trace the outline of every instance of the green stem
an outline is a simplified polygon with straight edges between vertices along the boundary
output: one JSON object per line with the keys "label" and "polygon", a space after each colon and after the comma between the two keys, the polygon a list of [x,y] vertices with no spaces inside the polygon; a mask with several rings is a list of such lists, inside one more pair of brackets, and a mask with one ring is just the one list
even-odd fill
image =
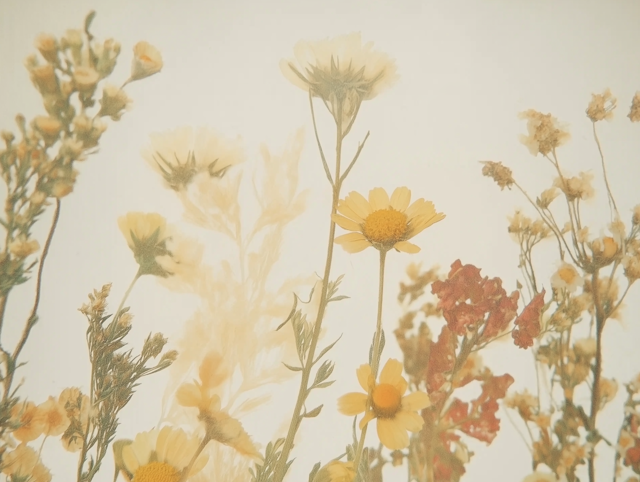
{"label": "green stem", "polygon": [[[328,245],[320,300],[313,333],[305,363],[303,367],[298,395],[288,432],[280,455],[274,470],[274,482],[280,482],[284,479],[288,459],[297,430],[303,417],[300,415],[309,391],[308,386],[323,319],[327,304],[327,294],[334,247],[335,231],[335,223],[331,217],[337,212],[341,183],[335,182],[333,186],[333,194]],[[335,179],[339,181],[343,138],[342,133],[342,105],[338,105],[339,114],[336,119],[337,132],[336,137],[336,158]]]}
{"label": "green stem", "polygon": [[[374,343],[372,351],[372,362],[371,371],[374,379],[377,379],[377,373],[379,366],[381,353],[379,353],[382,334],[382,315],[383,299],[384,275],[386,256],[387,251],[380,250],[379,280],[378,301],[377,317],[376,330],[374,339]],[[367,428],[366,424],[362,430],[354,460],[354,469],[358,472],[359,465],[363,450]],[[371,405],[371,400],[372,394],[368,393],[367,407]]]}
{"label": "green stem", "polygon": [[139,269],[129,286],[122,299],[115,313],[114,312],[113,320],[116,321],[122,310],[124,305],[137,281],[142,275],[141,270]]}

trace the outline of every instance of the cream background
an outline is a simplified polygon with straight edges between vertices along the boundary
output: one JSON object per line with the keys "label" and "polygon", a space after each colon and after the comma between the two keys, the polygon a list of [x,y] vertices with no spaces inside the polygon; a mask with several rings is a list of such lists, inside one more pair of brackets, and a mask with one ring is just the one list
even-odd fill
{"label": "cream background", "polygon": [[[90,8],[98,11],[92,30],[99,39],[113,37],[124,46],[113,80],[126,79],[133,44],[144,39],[161,49],[165,65],[162,74],[126,87],[135,107],[103,135],[100,152],[82,165],[77,189],[65,202],[45,273],[41,318],[24,352],[24,394],[38,402],[70,385],[86,386],[84,319],[77,311],[89,291],[111,280],[114,284],[112,306],[119,300],[136,268],[116,225],[117,217],[131,210],[162,212],[170,221],[180,220],[181,206],[138,155],[150,132],[186,125],[208,125],[232,137],[243,135],[248,156],[247,171],[255,164],[262,141],[277,152],[300,125],[306,128],[306,142],[301,161],[301,188],[311,189],[309,210],[287,229],[288,240],[274,278],[322,271],[329,195],[313,139],[306,95],[283,78],[277,65],[299,39],[317,39],[355,31],[397,60],[400,81],[378,98],[364,104],[346,148],[352,150],[369,129],[372,135],[344,191],[408,185],[416,196],[431,199],[448,218],[415,239],[423,250],[417,255],[390,253],[387,275],[384,324],[390,336],[399,312],[395,298],[404,267],[412,260],[446,267],[458,258],[481,267],[484,275],[502,277],[508,290],[515,288],[517,248],[506,233],[506,216],[525,202],[516,193],[500,192],[494,182],[480,175],[479,159],[504,160],[533,195],[551,182],[550,166],[531,156],[517,138],[526,128],[516,113],[529,108],[551,113],[570,125],[573,140],[558,152],[567,170],[594,169],[599,182],[599,160],[584,111],[592,93],[610,86],[620,105],[613,122],[598,125],[610,168],[610,180],[626,222],[638,197],[640,126],[625,119],[631,97],[640,87],[639,2],[531,1],[298,1],[91,1],[69,0],[64,2],[3,0],[0,4],[0,128],[14,128],[13,118],[18,111],[30,118],[43,110],[22,63],[42,30],[59,36],[68,28],[79,28]],[[350,256],[338,249],[333,273],[346,273],[343,292],[352,298],[332,307],[326,320],[328,341],[345,332],[334,352],[336,384],[315,397],[326,405],[321,417],[303,424],[290,481],[304,480],[314,462],[335,457],[349,440],[350,420],[336,413],[334,398],[356,388],[355,367],[365,361],[375,318],[377,255],[373,250]],[[132,339],[141,341],[151,329],[174,337],[194,306],[193,298],[171,294],[151,278],[143,278],[128,301],[135,316]],[[502,430],[491,447],[473,446],[476,455],[468,467],[467,481],[518,481],[529,472],[527,451],[508,420],[501,414]],[[640,333],[637,286],[628,297],[624,323],[611,322],[606,332],[604,374],[624,382],[636,373],[640,364],[636,341]],[[146,379],[123,414],[121,436],[132,436],[157,424],[165,374]],[[529,353],[504,343],[485,355],[486,362],[498,374],[508,370],[516,379],[516,386],[534,386]],[[72,480],[76,460],[49,441],[43,455],[56,480]],[[6,337],[17,336],[16,322],[24,318],[31,300],[31,284],[15,291],[6,317],[15,328]],[[272,437],[276,417],[262,413],[245,422],[246,429],[263,445]],[[622,389],[601,420],[601,429],[613,438],[619,424]],[[601,184],[596,185],[600,197],[585,207],[599,214],[591,232],[599,233],[609,215]],[[609,480],[612,456],[604,450],[598,466],[599,480]],[[407,480],[404,470],[389,470],[385,480]],[[111,463],[108,459],[97,481],[111,481]],[[278,393],[292,405],[291,386],[283,386]],[[399,355],[395,342],[389,342],[386,355]]]}

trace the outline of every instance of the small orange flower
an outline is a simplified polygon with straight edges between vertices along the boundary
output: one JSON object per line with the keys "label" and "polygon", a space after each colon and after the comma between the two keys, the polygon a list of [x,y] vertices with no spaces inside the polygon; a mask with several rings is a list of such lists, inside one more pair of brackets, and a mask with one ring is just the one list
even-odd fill
{"label": "small orange flower", "polygon": [[406,380],[402,376],[402,363],[394,359],[389,359],[380,373],[380,381],[376,383],[369,364],[361,365],[356,371],[359,383],[367,393],[349,393],[341,397],[338,401],[338,408],[341,413],[351,416],[366,412],[360,423],[361,430],[370,420],[377,419],[377,433],[382,444],[389,449],[394,450],[406,448],[409,444],[409,438],[406,431],[419,432],[423,425],[424,421],[417,411],[427,407],[431,403],[426,393],[418,391],[405,396],[408,385]]}

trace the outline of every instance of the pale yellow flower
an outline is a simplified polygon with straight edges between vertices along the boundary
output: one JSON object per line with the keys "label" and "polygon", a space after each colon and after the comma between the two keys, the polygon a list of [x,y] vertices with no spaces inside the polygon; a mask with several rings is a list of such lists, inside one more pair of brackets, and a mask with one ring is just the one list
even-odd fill
{"label": "pale yellow flower", "polygon": [[198,287],[194,287],[200,280],[202,261],[204,250],[204,246],[195,240],[184,236],[173,227],[169,227],[167,230],[168,237],[166,242],[167,254],[156,257],[156,261],[162,269],[171,274],[171,276],[163,279],[161,283],[170,289],[181,292],[189,292]]}
{"label": "pale yellow flower", "polygon": [[527,120],[528,136],[521,135],[521,142],[528,148],[532,155],[536,156],[539,153],[546,156],[569,139],[570,135],[563,127],[559,125],[557,119],[549,114],[543,114],[531,109],[521,113],[519,117]]}
{"label": "pale yellow flower", "polygon": [[343,462],[335,460],[328,463],[320,469],[314,477],[312,482],[354,482],[356,473],[352,462]]}
{"label": "pale yellow flower", "polygon": [[360,33],[353,33],[332,38],[316,41],[299,41],[294,48],[295,60],[281,60],[280,67],[285,77],[295,85],[326,101],[332,113],[336,117],[338,105],[341,105],[343,115],[348,119],[356,114],[361,102],[375,97],[386,88],[393,84],[397,78],[395,62],[387,55],[374,50],[372,41],[363,45]]}
{"label": "pale yellow flower", "polygon": [[565,195],[570,202],[576,199],[586,200],[592,198],[594,195],[594,189],[592,185],[593,175],[591,172],[580,172],[578,176],[570,177],[559,177],[554,180],[554,186],[558,187]]}
{"label": "pale yellow flower", "polygon": [[18,258],[24,258],[38,251],[40,248],[39,244],[37,240],[28,239],[23,233],[15,239],[9,243],[9,250],[12,254]]}
{"label": "pale yellow flower", "polygon": [[617,393],[618,388],[618,384],[615,380],[602,377],[600,380],[600,388],[599,392],[600,398],[600,408],[604,407],[607,403],[614,399]]}
{"label": "pale yellow flower", "polygon": [[127,242],[129,248],[133,251],[136,261],[140,266],[142,274],[151,274],[164,277],[170,275],[157,263],[156,258],[166,255],[168,252],[166,246],[167,237],[166,230],[166,219],[157,213],[152,213],[130,212],[118,219],[118,225]]}
{"label": "pale yellow flower", "polygon": [[371,420],[377,419],[377,431],[379,439],[384,446],[392,450],[406,448],[409,444],[409,439],[407,431],[420,432],[424,422],[423,418],[416,412],[430,405],[430,400],[426,393],[418,391],[405,395],[408,386],[407,382],[402,376],[402,363],[394,359],[389,359],[381,371],[378,384],[374,378],[369,364],[360,365],[356,372],[359,383],[366,393],[349,393],[341,397],[338,401],[338,408],[341,413],[350,416],[354,416],[364,412],[365,414],[359,425],[361,429]]}
{"label": "pale yellow flower", "polygon": [[162,57],[160,51],[146,41],[140,41],[134,47],[134,56],[131,67],[131,73],[129,82],[137,80],[156,74],[162,69],[163,65]]}
{"label": "pale yellow flower", "polygon": [[113,120],[119,120],[124,112],[126,110],[130,108],[132,101],[123,90],[111,84],[108,84],[104,87],[102,99],[100,100],[101,108],[98,115],[101,116],[109,116]]}
{"label": "pale yellow flower", "polygon": [[[137,434],[133,442],[122,449],[122,460],[127,471],[132,474],[134,482],[179,482],[183,471],[187,468],[199,447],[201,441],[196,438],[189,436],[182,430],[166,426],[161,429]],[[209,460],[205,454],[200,454],[197,458],[188,475],[187,479],[201,471]]]}
{"label": "pale yellow flower", "polygon": [[36,37],[35,45],[42,55],[48,62],[55,63],[57,60],[59,50],[57,41],[55,37],[50,34],[42,33]]}
{"label": "pale yellow flower", "polygon": [[587,338],[583,339],[580,339],[575,342],[574,347],[575,352],[577,356],[588,358],[592,358],[596,355],[597,349],[597,341],[593,338]]}
{"label": "pale yellow flower", "polygon": [[525,477],[521,482],[558,482],[559,479],[553,473],[539,472],[537,471]]}
{"label": "pale yellow flower", "polygon": [[33,122],[34,128],[40,133],[47,144],[53,144],[57,139],[59,135],[62,128],[62,123],[56,119],[52,117],[46,116],[36,116]]}
{"label": "pale yellow flower", "polygon": [[334,242],[342,245],[347,252],[356,253],[372,246],[381,251],[387,251],[393,248],[399,251],[410,253],[417,253],[421,248],[407,241],[423,230],[445,218],[444,214],[436,212],[433,203],[420,198],[410,205],[411,192],[407,187],[396,188],[390,199],[385,189],[375,188],[370,191],[368,200],[355,191],[350,193],[344,200],[340,200],[337,210],[340,214],[333,215],[332,219],[342,228],[353,232],[337,237]]}
{"label": "pale yellow flower", "polygon": [[74,83],[78,91],[83,92],[92,92],[95,88],[97,84],[100,79],[99,73],[94,69],[90,67],[76,67],[76,68],[73,74]]}
{"label": "pale yellow flower", "polygon": [[42,435],[44,428],[44,422],[36,405],[33,402],[28,401],[19,403],[12,408],[11,414],[13,419],[19,424],[19,428],[13,431],[12,435],[18,440],[22,442],[29,442],[34,440]]}
{"label": "pale yellow flower", "polygon": [[19,481],[38,482],[50,482],[52,477],[48,469],[42,464],[37,453],[23,442],[14,450],[3,455],[2,473],[11,476],[11,480]]}
{"label": "pale yellow flower", "polygon": [[551,277],[551,286],[556,289],[565,289],[570,292],[574,292],[578,288],[582,286],[583,280],[577,270],[572,264],[566,263],[562,263],[562,264]]}
{"label": "pale yellow flower", "polygon": [[142,154],[147,163],[163,177],[168,187],[177,191],[184,189],[194,178],[199,173],[207,173],[212,177],[222,177],[228,168],[245,160],[240,137],[233,140],[224,138],[212,129],[204,127],[197,129],[185,125],[172,131],[151,134],[151,144],[143,150]]}
{"label": "pale yellow flower", "polygon": [[597,122],[603,120],[610,120],[613,116],[613,112],[615,109],[617,100],[612,94],[608,87],[602,94],[592,94],[592,99],[590,102],[586,111],[587,117],[593,122]]}
{"label": "pale yellow flower", "polygon": [[74,422],[72,431],[67,430],[60,440],[65,450],[72,452],[77,452],[82,448],[83,440],[83,436],[88,427],[88,424],[91,413],[90,400],[88,396],[81,393],[79,389],[75,387],[70,387],[63,390],[58,399],[58,403],[65,411],[68,418]]}
{"label": "pale yellow flower", "polygon": [[39,416],[41,417],[43,424],[43,434],[49,436],[58,436],[64,433],[70,423],[70,422],[65,409],[54,397],[49,397],[47,401],[38,406]]}
{"label": "pale yellow flower", "polygon": [[198,418],[204,423],[207,435],[218,442],[232,447],[242,454],[254,457],[260,457],[259,453],[240,422],[221,409],[221,399],[213,390],[229,378],[230,372],[224,365],[222,357],[218,353],[212,352],[204,358],[200,366],[199,375],[200,380],[182,384],[178,389],[176,396],[178,403],[183,406],[197,408],[199,412]]}

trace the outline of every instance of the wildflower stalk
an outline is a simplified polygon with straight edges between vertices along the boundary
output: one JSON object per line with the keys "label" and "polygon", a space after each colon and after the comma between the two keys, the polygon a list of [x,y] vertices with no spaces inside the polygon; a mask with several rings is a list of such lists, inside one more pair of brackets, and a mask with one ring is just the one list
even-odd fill
{"label": "wildflower stalk", "polygon": [[612,205],[617,215],[618,213],[618,209],[616,204],[609,184],[605,165],[605,161],[604,156],[600,142],[597,133],[596,126],[596,122],[592,122],[593,132],[594,138],[600,155],[603,174],[604,181],[606,187],[610,205],[610,209]]}
{"label": "wildflower stalk", "polygon": [[182,474],[178,482],[185,482],[189,476],[190,473],[195,462],[206,446],[212,439],[209,434],[205,434],[203,439],[186,468],[184,469]]}
{"label": "wildflower stalk", "polygon": [[[376,331],[374,338],[374,342],[372,350],[372,355],[371,368],[374,379],[376,379],[381,355],[381,351],[380,347],[382,335],[382,310],[383,300],[384,278],[386,255],[386,250],[380,250],[379,281],[379,286]],[[365,425],[362,429],[358,445],[354,459],[354,469],[358,472],[360,461],[362,454],[368,425]],[[371,404],[371,399],[372,395],[370,392],[368,396],[367,406]]]}
{"label": "wildflower stalk", "polygon": [[[341,185],[340,176],[342,149],[342,144],[344,137],[342,130],[342,102],[338,102],[336,119],[336,162],[334,178],[332,185],[333,189],[328,246],[319,306],[314,326],[313,334],[305,364],[303,364],[299,391],[286,438],[274,471],[274,482],[281,482],[284,478],[287,468],[287,462],[297,430],[303,418],[301,412],[309,392],[308,386],[323,319],[327,304],[327,295],[334,247],[335,231],[335,223],[332,218],[337,211]],[[312,107],[312,112],[314,127],[317,136],[315,118]]]}

